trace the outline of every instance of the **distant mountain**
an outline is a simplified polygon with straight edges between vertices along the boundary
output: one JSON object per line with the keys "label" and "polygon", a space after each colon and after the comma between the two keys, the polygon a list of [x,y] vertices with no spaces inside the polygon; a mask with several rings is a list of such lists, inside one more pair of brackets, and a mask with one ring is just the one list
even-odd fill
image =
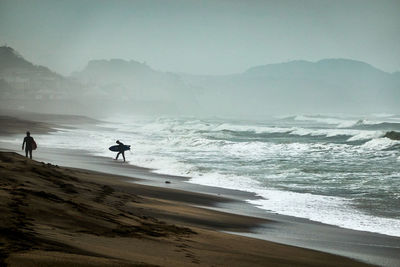
{"label": "distant mountain", "polygon": [[3,109],[17,109],[40,112],[51,112],[75,114],[108,114],[112,112],[131,112],[151,114],[188,114],[197,108],[197,103],[191,88],[182,83],[179,76],[173,74],[156,71],[144,64],[134,61],[126,61],[118,59],[106,60],[96,60],[90,61],[85,69],[79,72],[75,72],[71,77],[65,77],[54,72],[45,67],[35,65],[25,59],[11,47],[2,46],[0,50],[0,104]]}
{"label": "distant mountain", "polygon": [[257,75],[282,74],[282,72],[296,74],[315,74],[323,72],[349,74],[356,72],[359,73],[375,73],[386,74],[386,73],[364,62],[346,59],[324,59],[313,63],[315,62],[303,61],[303,60],[287,62],[288,63],[271,64],[253,67],[249,69],[245,72],[246,74]]}
{"label": "distant mountain", "polygon": [[[183,76],[183,80],[191,85],[203,88],[202,93],[201,103],[213,103],[213,109],[217,112],[225,112],[232,115],[239,111],[243,115],[282,114],[302,112],[338,112],[343,113],[347,112],[358,113],[385,111],[390,112],[399,112],[398,98],[400,100],[400,80],[397,75],[384,72],[366,63],[347,59],[325,59],[317,62],[301,61],[293,61],[285,63],[264,65],[251,68],[243,73],[223,76],[201,76],[187,75]],[[229,108],[240,106],[240,110],[236,108]]]}
{"label": "distant mountain", "polygon": [[144,75],[154,75],[156,72],[146,65],[133,60],[129,61],[118,59],[113,59],[109,60],[93,60],[89,62],[85,69],[80,72],[75,72],[71,75],[77,78],[82,81],[89,83],[121,83],[130,82],[136,79],[133,77],[141,77]]}
{"label": "distant mountain", "polygon": [[157,71],[144,64],[133,60],[129,61],[118,59],[113,59],[109,60],[96,60],[90,61],[82,71],[73,73],[72,77],[83,84],[98,88],[94,91],[97,94],[107,95],[113,99],[118,99],[123,103],[132,103],[132,109],[136,111],[150,109],[156,111],[170,113],[186,113],[190,110],[192,111],[197,110],[197,102],[191,87],[184,84],[178,75],[172,73],[168,73]]}

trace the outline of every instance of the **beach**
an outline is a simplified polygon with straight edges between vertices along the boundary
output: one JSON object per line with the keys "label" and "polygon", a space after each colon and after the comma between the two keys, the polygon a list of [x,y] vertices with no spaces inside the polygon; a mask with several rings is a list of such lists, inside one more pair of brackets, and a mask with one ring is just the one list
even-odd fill
{"label": "beach", "polygon": [[[34,161],[24,158],[13,143],[1,142],[2,151],[0,160],[2,209],[6,219],[2,221],[1,252],[1,262],[13,266],[71,266],[158,266],[275,266],[363,266],[369,264],[388,266],[399,265],[399,238],[375,233],[356,231],[314,222],[305,219],[266,213],[244,201],[249,199],[258,200],[260,196],[247,192],[187,183],[188,177],[157,174],[148,169],[121,163],[105,157],[90,155],[87,151],[41,148],[34,152]],[[55,116],[39,121],[40,117],[31,117],[21,122],[17,114],[8,114],[2,118],[2,135],[22,134],[28,125],[34,127],[31,134],[44,134],[63,124],[78,127],[77,119],[69,120]],[[82,123],[93,123],[89,121],[78,119]]]}

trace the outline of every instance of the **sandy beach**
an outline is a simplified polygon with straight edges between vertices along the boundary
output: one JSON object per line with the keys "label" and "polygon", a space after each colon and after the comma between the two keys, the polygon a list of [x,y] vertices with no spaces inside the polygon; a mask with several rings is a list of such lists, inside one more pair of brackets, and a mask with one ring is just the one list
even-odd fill
{"label": "sandy beach", "polygon": [[400,267],[400,0],[381,1],[339,0],[270,1],[222,0],[145,0],[74,0],[62,1],[40,0],[0,0],[0,267],[95,266],[225,266],[229,267],[278,266],[363,266]]}
{"label": "sandy beach", "polygon": [[[0,264],[11,266],[216,266],[362,266],[369,264],[395,266],[399,263],[399,238],[364,232],[349,230],[291,217],[265,213],[245,203],[244,200],[258,197],[249,193],[238,191],[202,186],[186,183],[187,178],[155,174],[148,170],[101,157],[90,156],[84,151],[71,151],[55,149],[39,149],[34,152],[34,161],[15,153],[18,149],[6,143],[0,143],[0,172],[1,182],[0,193],[2,214],[0,244]],[[16,115],[1,116],[2,135],[22,134],[29,125],[33,134],[45,134],[57,126],[57,117],[52,117],[40,122],[32,118],[24,120]],[[59,123],[74,124],[78,118],[70,121],[64,117]]]}

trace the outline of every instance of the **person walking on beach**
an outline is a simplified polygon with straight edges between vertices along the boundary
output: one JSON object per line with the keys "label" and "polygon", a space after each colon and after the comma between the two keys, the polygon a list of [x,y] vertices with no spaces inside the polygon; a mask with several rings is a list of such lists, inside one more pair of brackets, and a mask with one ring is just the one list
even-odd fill
{"label": "person walking on beach", "polygon": [[118,140],[116,142],[118,145],[118,150],[119,152],[117,153],[116,160],[118,160],[119,155],[122,154],[122,156],[125,163],[125,154],[124,156],[125,149],[125,145],[121,142]]}
{"label": "person walking on beach", "polygon": [[28,130],[26,133],[27,136],[24,138],[22,146],[22,150],[24,150],[24,145],[25,147],[26,158],[27,156],[28,158],[28,152],[31,160],[32,158],[32,150],[36,149],[36,143],[33,138],[33,137],[30,136],[30,132]]}

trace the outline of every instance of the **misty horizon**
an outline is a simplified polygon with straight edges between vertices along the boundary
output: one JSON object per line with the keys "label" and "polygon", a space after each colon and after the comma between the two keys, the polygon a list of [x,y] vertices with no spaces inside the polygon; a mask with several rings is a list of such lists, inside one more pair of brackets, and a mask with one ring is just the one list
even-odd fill
{"label": "misty horizon", "polygon": [[[252,66],[246,69],[244,69],[235,73],[217,74],[203,74],[183,72],[176,72],[178,74],[190,75],[199,76],[227,76],[231,75],[240,74],[250,70],[251,69],[264,66],[273,65],[277,65],[291,63],[300,62],[313,63],[317,63],[326,60],[344,60],[356,62],[369,65],[374,68],[380,71],[388,73],[395,73],[400,72],[400,70],[398,71],[389,72],[381,69],[368,62],[353,59],[349,58],[322,58],[314,61],[302,59],[291,60],[282,62],[266,63],[258,65]],[[78,69],[72,71],[68,74],[59,73],[55,70],[48,66],[44,65],[37,64],[36,62],[30,62],[37,66],[41,66],[46,67],[55,72],[66,77],[71,76],[75,73],[83,70],[88,67],[91,62],[105,61],[110,63],[115,62],[121,61],[126,63],[130,63],[132,62],[141,64],[146,66],[154,70],[168,73],[172,73],[175,71],[169,70],[161,70],[155,66],[149,64],[145,61],[141,62],[133,58],[96,58],[88,60],[84,66]],[[13,50],[17,55],[23,57],[21,58],[27,59],[22,51],[15,50],[14,48],[8,45],[4,45],[3,47]]]}
{"label": "misty horizon", "polygon": [[340,113],[359,114],[400,112],[398,102],[400,98],[400,16],[400,1],[379,2],[366,0],[336,1],[260,1],[220,0],[122,1],[98,1],[0,0],[0,44],[8,44],[0,48],[0,72],[1,104],[6,107],[51,113],[55,111],[96,116],[115,112],[115,105],[122,112],[133,114],[215,116],[241,117],[250,118],[292,113]]}

